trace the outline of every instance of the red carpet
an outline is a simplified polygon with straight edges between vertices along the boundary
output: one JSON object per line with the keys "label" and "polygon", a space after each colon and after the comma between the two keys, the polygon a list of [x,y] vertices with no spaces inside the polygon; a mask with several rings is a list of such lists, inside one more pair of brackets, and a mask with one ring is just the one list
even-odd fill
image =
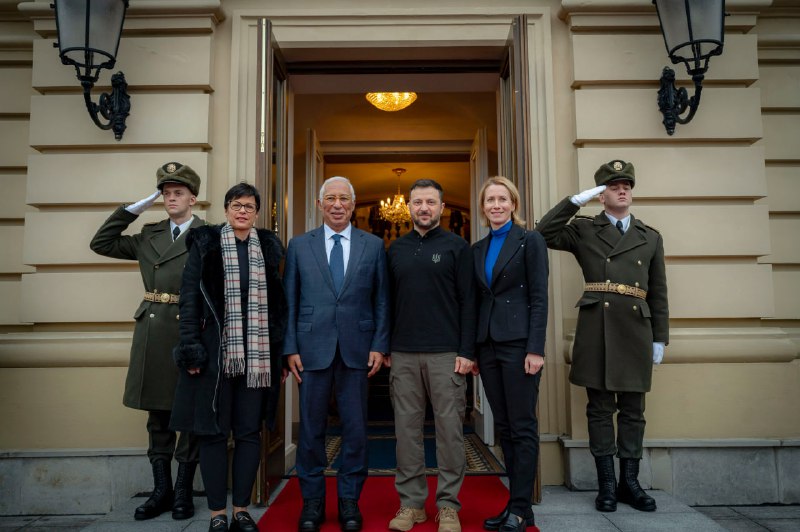
{"label": "red carpet", "polygon": [[[459,496],[463,509],[458,513],[464,532],[482,530],[482,523],[484,519],[499,512],[507,502],[508,492],[497,476],[466,476]],[[394,516],[399,507],[399,499],[395,489],[393,477],[371,477],[367,479],[359,502],[359,506],[364,517],[364,532],[388,531],[388,523]],[[298,479],[293,476],[258,523],[260,531],[279,532],[296,532],[298,519],[302,506],[302,500]],[[336,482],[335,477],[327,477],[326,521],[320,531],[324,532],[338,532]],[[436,477],[428,476],[429,494],[426,506],[428,521],[414,527],[412,532],[437,532],[438,524],[435,520],[437,510],[434,501]],[[537,528],[529,527],[527,532],[535,532]]]}

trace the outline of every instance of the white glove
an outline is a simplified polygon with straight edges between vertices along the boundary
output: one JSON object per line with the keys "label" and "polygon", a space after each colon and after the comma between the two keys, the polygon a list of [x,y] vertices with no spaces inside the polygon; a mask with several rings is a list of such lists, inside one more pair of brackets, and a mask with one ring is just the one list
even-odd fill
{"label": "white glove", "polygon": [[570,201],[575,205],[580,207],[585,205],[592,199],[597,196],[601,193],[606,189],[606,185],[602,185],[588,190],[583,191],[578,194],[571,196]]}
{"label": "white glove", "polygon": [[664,355],[665,344],[662,342],[653,342],[653,363],[657,365],[661,363]]}
{"label": "white glove", "polygon": [[156,200],[161,194],[160,190],[156,190],[153,194],[133,204],[127,206],[125,209],[132,214],[139,216],[155,203]]}

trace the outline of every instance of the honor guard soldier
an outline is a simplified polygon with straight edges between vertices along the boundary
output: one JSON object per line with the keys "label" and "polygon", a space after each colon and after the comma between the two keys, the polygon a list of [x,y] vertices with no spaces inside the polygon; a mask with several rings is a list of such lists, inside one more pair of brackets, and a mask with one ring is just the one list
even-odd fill
{"label": "honor guard soldier", "polygon": [[[544,237],[549,248],[571,252],[579,262],[586,285],[577,306],[579,310],[569,381],[586,388],[588,398],[587,413],[590,451],[595,458],[599,489],[595,503],[598,511],[615,512],[618,500],[642,511],[655,511],[656,503],[638,484],[639,465],[643,450],[645,395],[651,387],[653,365],[661,362],[668,339],[668,305],[663,243],[660,233],[634,217],[629,211],[635,179],[634,165],[620,160],[612,160],[599,168],[595,174],[596,187],[564,199],[543,217],[536,228]],[[597,195],[604,210],[594,217],[575,216],[579,209]],[[620,458],[620,480],[617,486],[613,458],[615,454]],[[617,416],[616,440],[613,417],[616,412]]]}
{"label": "honor guard soldier", "polygon": [[[154,487],[151,497],[135,510],[135,519],[142,520],[153,518],[171,509],[173,519],[187,519],[194,515],[192,485],[198,457],[197,439],[187,432],[178,436],[169,427],[178,370],[172,358],[172,349],[178,342],[178,305],[182,274],[187,255],[185,236],[188,229],[206,224],[192,212],[200,186],[200,177],[188,166],[173,161],[157,169],[157,190],[151,195],[133,204],[119,206],[100,228],[89,245],[93,251],[107,257],[138,261],[144,287],[143,297],[134,315],[135,325],[123,400],[124,406],[148,411],[147,431],[149,436],[148,455],[152,467]],[[145,224],[139,234],[127,235],[122,234],[162,194],[168,218],[156,223]],[[178,472],[173,489],[171,463],[173,455],[178,463]]]}

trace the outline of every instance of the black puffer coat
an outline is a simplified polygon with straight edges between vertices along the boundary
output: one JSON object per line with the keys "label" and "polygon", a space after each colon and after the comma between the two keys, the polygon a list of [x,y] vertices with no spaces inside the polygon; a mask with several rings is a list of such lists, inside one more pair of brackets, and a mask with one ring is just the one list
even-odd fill
{"label": "black puffer coat", "polygon": [[[179,373],[170,425],[173,430],[193,432],[197,434],[216,434],[220,432],[218,424],[218,393],[221,375],[221,340],[225,311],[223,262],[220,239],[222,225],[195,228],[187,234],[188,259],[184,269],[179,306],[180,314],[180,342],[175,348],[173,354]],[[287,300],[278,269],[285,252],[281,242],[271,231],[259,229],[258,234],[265,263],[267,279],[271,370],[271,386],[265,395],[264,416],[268,427],[273,428],[280,390],[283,341],[287,322]],[[187,368],[201,368],[200,375],[189,375]]]}

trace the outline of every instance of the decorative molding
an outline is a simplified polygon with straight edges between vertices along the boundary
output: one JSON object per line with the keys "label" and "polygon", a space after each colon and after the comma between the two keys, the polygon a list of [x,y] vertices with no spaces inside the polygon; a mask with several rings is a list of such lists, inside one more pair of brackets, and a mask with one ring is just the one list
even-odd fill
{"label": "decorative molding", "polygon": [[132,336],[132,332],[96,332],[26,333],[0,334],[0,368],[12,368],[127,367]]}
{"label": "decorative molding", "polygon": [[[642,445],[646,448],[759,448],[768,447],[773,448],[800,447],[800,439],[738,438],[703,439],[645,439]],[[565,448],[589,448],[589,439],[574,439],[563,435],[559,440]]]}
{"label": "decorative molding", "polygon": [[[788,363],[800,358],[798,347],[784,330],[770,327],[758,328],[735,328],[682,328],[670,330],[670,342],[662,364],[725,363]],[[571,356],[574,333],[574,329],[565,335],[565,346],[564,359],[567,364],[571,364]]]}

